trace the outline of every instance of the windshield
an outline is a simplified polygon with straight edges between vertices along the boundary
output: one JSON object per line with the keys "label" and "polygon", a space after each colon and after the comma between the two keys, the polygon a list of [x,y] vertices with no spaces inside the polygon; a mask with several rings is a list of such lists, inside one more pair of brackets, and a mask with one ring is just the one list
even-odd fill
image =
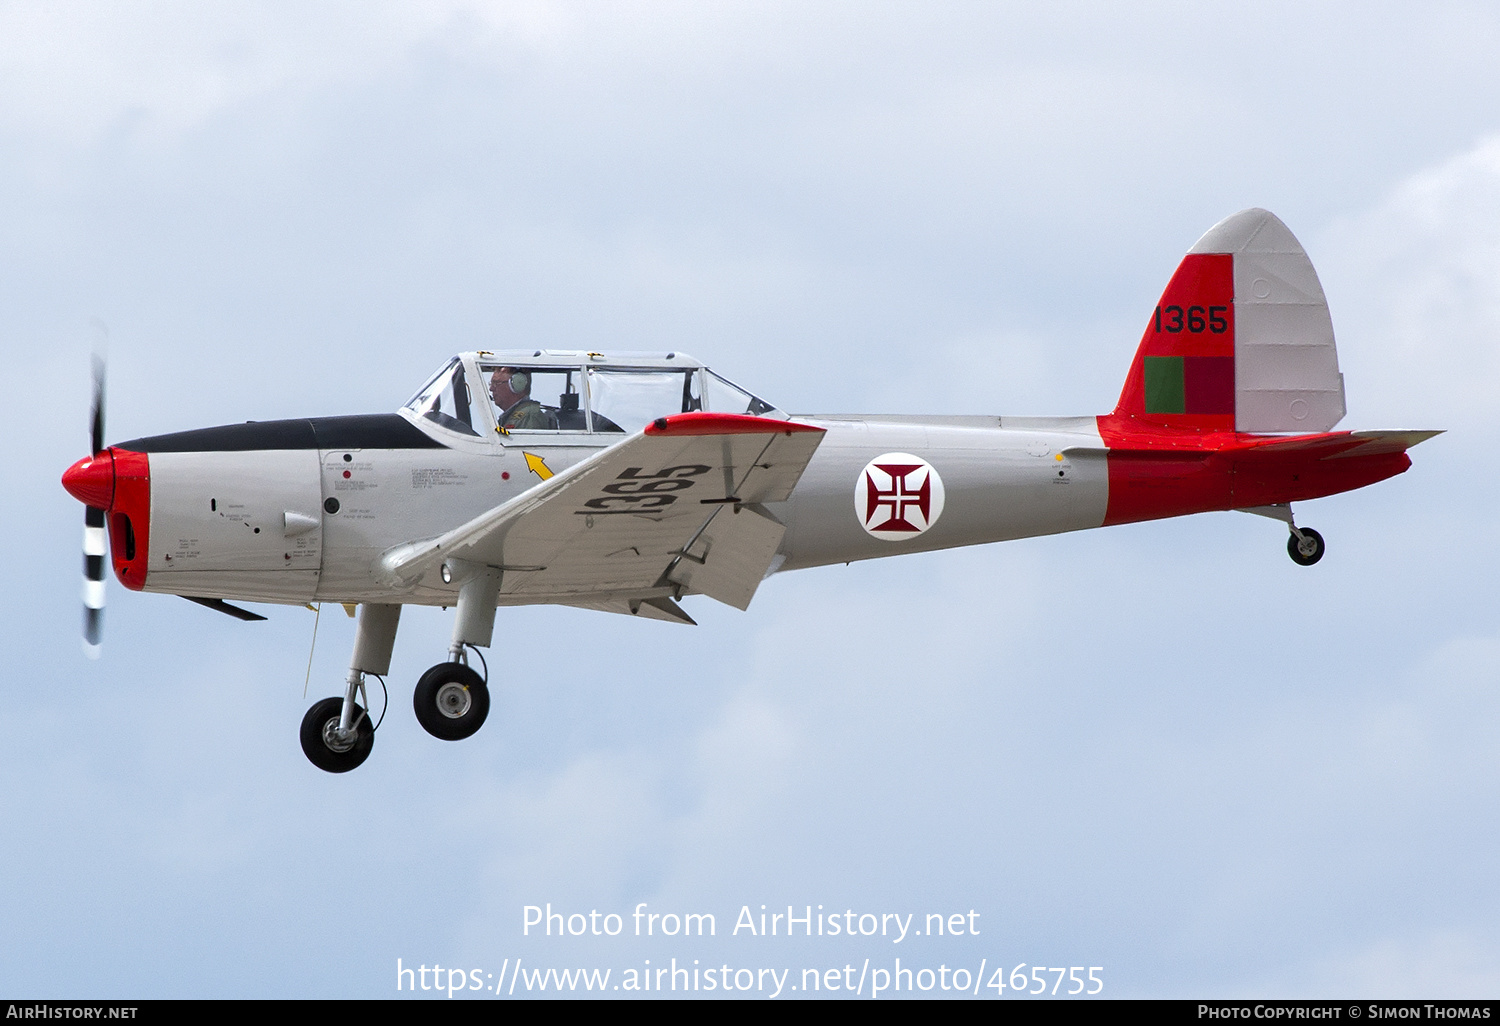
{"label": "windshield", "polygon": [[447,429],[470,435],[479,435],[474,426],[474,418],[471,399],[462,362],[455,357],[429,381],[429,383],[405,406],[418,415]]}

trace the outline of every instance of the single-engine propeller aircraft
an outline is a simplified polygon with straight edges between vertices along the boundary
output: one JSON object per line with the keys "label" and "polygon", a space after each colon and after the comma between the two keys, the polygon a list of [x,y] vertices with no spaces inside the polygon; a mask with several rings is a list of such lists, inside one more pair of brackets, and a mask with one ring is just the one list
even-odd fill
{"label": "single-engine propeller aircraft", "polygon": [[1311,566],[1325,553],[1321,535],[1295,522],[1290,504],[1358,488],[1406,471],[1409,449],[1437,431],[1331,431],[1346,411],[1329,310],[1316,272],[1298,241],[1274,214],[1250,208],[1215,225],[1187,253],[1151,314],[1114,412],[1088,417],[789,415],[679,352],[648,356],[539,350],[465,353],[451,359],[396,413],[247,423],[147,437],[104,447],[102,369],[96,366],[92,453],[65,471],[63,486],[85,505],[85,636],[98,645],[106,532],[115,574],[128,589],[178,595],[243,619],[264,619],[227,601],[358,605],[356,638],[343,695],[313,704],[300,728],[304,752],[319,769],[343,773],[366,760],[375,738],[365,677],[387,675],[403,604],[457,607],[448,656],[421,676],[413,695],[417,720],[433,736],[453,741],[475,734],[489,713],[487,678],[469,666],[468,651],[490,646],[497,607],[550,602],[692,625],[679,600],[698,593],[745,610],[765,577],[780,571],[1212,511],[1241,510],[1285,521],[1291,559]]}

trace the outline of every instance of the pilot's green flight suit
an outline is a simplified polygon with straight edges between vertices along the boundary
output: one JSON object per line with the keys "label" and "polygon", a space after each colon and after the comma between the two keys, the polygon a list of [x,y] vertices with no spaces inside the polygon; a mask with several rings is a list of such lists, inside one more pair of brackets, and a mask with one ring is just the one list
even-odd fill
{"label": "pilot's green flight suit", "polygon": [[539,402],[528,398],[517,402],[501,417],[500,426],[507,430],[521,429],[526,430],[555,430],[556,426],[551,416]]}

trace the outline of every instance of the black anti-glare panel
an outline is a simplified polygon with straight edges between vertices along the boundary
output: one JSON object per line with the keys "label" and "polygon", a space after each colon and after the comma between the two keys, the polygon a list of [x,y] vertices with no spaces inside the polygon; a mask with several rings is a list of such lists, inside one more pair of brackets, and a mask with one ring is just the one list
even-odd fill
{"label": "black anti-glare panel", "polygon": [[270,450],[331,449],[408,449],[447,448],[396,413],[253,422],[192,430],[136,439],[117,444],[117,448],[139,452],[214,452]]}

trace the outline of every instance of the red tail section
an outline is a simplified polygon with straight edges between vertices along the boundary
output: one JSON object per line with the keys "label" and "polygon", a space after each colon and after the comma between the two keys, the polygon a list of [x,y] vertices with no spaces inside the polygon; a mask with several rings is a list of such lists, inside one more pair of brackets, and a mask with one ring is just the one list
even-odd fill
{"label": "red tail section", "polygon": [[1344,414],[1344,396],[1326,299],[1309,258],[1286,226],[1266,210],[1248,209],[1225,219],[1200,238],[1178,267],[1151,315],[1114,413],[1097,419],[1108,452],[1109,494],[1106,525],[1201,512],[1288,503],[1346,491],[1401,473],[1411,464],[1404,451],[1432,432],[1330,432]]}
{"label": "red tail section", "polygon": [[1152,314],[1132,364],[1113,418],[1142,425],[1210,432],[1234,430],[1236,389],[1233,255],[1190,253],[1183,259]]}

